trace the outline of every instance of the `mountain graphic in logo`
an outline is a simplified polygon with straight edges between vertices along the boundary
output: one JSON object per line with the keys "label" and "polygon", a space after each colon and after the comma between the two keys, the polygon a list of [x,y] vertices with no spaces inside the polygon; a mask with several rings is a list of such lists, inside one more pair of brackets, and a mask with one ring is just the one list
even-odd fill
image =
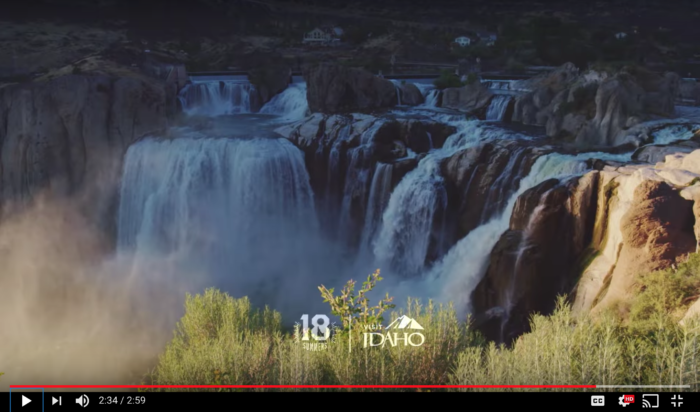
{"label": "mountain graphic in logo", "polygon": [[388,325],[386,329],[410,329],[423,330],[424,328],[417,322],[413,319],[404,315],[398,318],[390,324]]}

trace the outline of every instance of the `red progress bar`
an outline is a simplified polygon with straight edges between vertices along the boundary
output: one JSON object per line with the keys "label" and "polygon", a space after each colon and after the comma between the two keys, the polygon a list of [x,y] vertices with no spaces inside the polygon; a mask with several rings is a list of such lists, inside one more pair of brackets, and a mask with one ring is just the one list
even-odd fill
{"label": "red progress bar", "polygon": [[10,385],[10,388],[20,388],[24,389],[35,388],[73,388],[96,389],[113,389],[111,388],[136,389],[140,388],[147,389],[159,389],[163,388],[178,389],[185,389],[190,388],[195,389],[218,388],[292,388],[395,388],[470,388],[479,389],[498,388],[502,389],[506,388],[525,389],[551,389],[558,388],[581,389],[596,389],[597,385],[46,385],[40,386]]}

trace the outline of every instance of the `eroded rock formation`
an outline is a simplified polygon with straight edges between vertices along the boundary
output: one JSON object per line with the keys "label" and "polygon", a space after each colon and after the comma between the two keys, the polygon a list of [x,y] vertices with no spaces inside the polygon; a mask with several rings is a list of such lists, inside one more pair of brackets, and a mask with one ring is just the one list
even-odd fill
{"label": "eroded rock formation", "polygon": [[442,173],[446,178],[450,205],[453,205],[458,224],[457,236],[461,238],[480,225],[486,222],[496,214],[501,212],[508,198],[518,187],[520,180],[528,174],[533,163],[541,152],[531,147],[522,146],[518,141],[504,139],[503,141],[486,143],[460,151],[446,159],[442,164]]}
{"label": "eroded rock formation", "polygon": [[472,112],[478,115],[482,118],[484,117],[484,112],[488,107],[490,102],[494,95],[487,86],[478,81],[471,84],[458,88],[447,88],[442,91],[441,103],[441,107],[468,112]]}
{"label": "eroded rock formation", "polygon": [[330,113],[346,113],[392,107],[398,103],[395,85],[390,81],[376,76],[369,72],[358,68],[351,68],[336,64],[325,63],[317,65],[306,67],[304,71],[304,78],[307,84],[307,99],[311,112]]}
{"label": "eroded rock formation", "polygon": [[416,106],[424,103],[425,100],[419,88],[415,84],[411,83],[402,83],[399,88],[401,96],[401,104],[411,106]]}
{"label": "eroded rock formation", "polygon": [[668,73],[662,76],[652,73],[640,68],[628,67],[613,75],[608,73],[591,71],[581,74],[572,63],[567,63],[553,72],[522,83],[521,87],[525,87],[531,90],[517,99],[513,116],[513,121],[531,125],[545,126],[548,136],[573,140],[581,147],[604,147],[629,145],[639,145],[644,142],[637,136],[627,133],[628,129],[645,121],[674,116],[674,100],[678,92],[679,78],[676,74]]}
{"label": "eroded rock formation", "polygon": [[118,182],[123,154],[131,143],[147,135],[162,133],[167,127],[166,92],[162,84],[136,74],[128,77],[117,77],[104,74],[60,76],[47,81],[11,86],[0,89],[0,131],[2,176],[0,183],[2,203],[14,202],[25,203],[40,194],[62,197],[71,195],[89,200],[84,212],[102,222],[111,222],[105,215],[113,205],[114,198],[118,191]]}
{"label": "eroded rock formation", "polygon": [[598,171],[593,171],[579,178],[561,182],[557,179],[548,180],[526,191],[518,198],[511,217],[509,229],[503,234],[491,253],[489,266],[485,276],[475,290],[473,303],[478,326],[490,340],[507,343],[529,329],[529,315],[536,312],[549,314],[554,308],[557,295],[567,293],[576,282],[574,269],[578,260],[590,242],[593,234],[598,177]]}
{"label": "eroded rock formation", "polygon": [[249,81],[255,88],[258,97],[259,107],[270,101],[273,97],[286,89],[291,82],[292,78],[291,73],[291,68],[278,64],[255,68],[250,70],[248,74]]}
{"label": "eroded rock formation", "polygon": [[[431,120],[387,119],[361,114],[331,115],[316,113],[301,122],[277,129],[277,133],[289,139],[305,153],[306,165],[317,200],[317,204],[326,220],[324,227],[331,233],[337,232],[351,248],[357,247],[364,224],[371,183],[379,163],[391,165],[391,186],[385,189],[391,191],[398,184],[402,177],[416,166],[421,156],[433,148],[441,148],[448,136],[456,132],[454,128]],[[407,157],[409,149],[420,156]]]}

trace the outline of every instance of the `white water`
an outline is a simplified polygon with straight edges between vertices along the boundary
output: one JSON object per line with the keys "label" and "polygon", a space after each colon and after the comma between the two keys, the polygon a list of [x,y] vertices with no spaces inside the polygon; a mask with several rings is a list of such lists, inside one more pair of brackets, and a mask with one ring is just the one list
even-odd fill
{"label": "white water", "polygon": [[248,113],[252,111],[252,101],[255,89],[252,84],[245,81],[202,81],[187,85],[180,93],[179,99],[182,105],[184,112],[191,115],[215,116]]}
{"label": "white water", "polygon": [[417,82],[413,83],[420,91],[423,97],[427,99],[428,95],[432,93],[434,91],[438,91],[435,89],[435,85],[431,83],[430,83]]}
{"label": "white water", "polygon": [[[630,155],[612,156],[601,153],[588,153],[577,156],[551,154],[538,159],[528,176],[521,180],[518,190],[499,205],[504,211],[480,226],[459,242],[431,269],[425,266],[433,236],[441,231],[435,218],[446,205],[446,194],[439,166],[440,160],[465,148],[495,139],[532,139],[526,136],[453,115],[433,114],[434,119],[457,127],[458,132],[448,138],[443,148],[433,150],[389,193],[393,168],[387,164],[377,164],[371,183],[365,152],[381,122],[377,122],[362,135],[360,146],[347,152],[345,185],[339,188],[338,176],[341,172],[340,152],[337,147],[330,151],[327,187],[340,193],[336,200],[329,199],[328,208],[337,212],[333,225],[339,224],[340,239],[346,240],[356,224],[350,217],[358,201],[366,208],[361,236],[361,259],[373,260],[391,274],[402,276],[423,275],[423,279],[404,282],[399,288],[389,290],[392,295],[424,296],[457,303],[460,309],[470,310],[469,296],[483,275],[491,250],[508,226],[513,206],[521,193],[549,178],[581,174],[586,170],[585,159],[629,160]],[[147,158],[167,157],[166,164],[200,164],[198,173],[171,173],[159,184],[129,178],[130,169],[125,169],[125,185],[137,187],[143,200],[135,203],[143,205],[120,211],[120,216],[130,222],[120,222],[120,243],[122,227],[136,226],[134,238],[143,239],[135,249],[149,251],[166,244],[165,253],[188,248],[179,244],[195,237],[192,233],[197,226],[213,227],[202,231],[224,240],[222,244],[238,246],[238,251],[216,252],[201,247],[186,256],[196,264],[207,264],[207,273],[220,274],[221,262],[231,262],[236,269],[247,269],[256,280],[267,279],[284,270],[308,276],[314,259],[326,262],[330,259],[327,245],[318,244],[315,232],[317,224],[303,225],[287,222],[297,220],[274,209],[272,198],[306,199],[304,204],[312,206],[310,190],[289,189],[283,197],[279,183],[289,178],[284,168],[262,174],[263,178],[237,170],[230,182],[242,183],[239,195],[254,193],[267,201],[272,218],[258,216],[259,211],[248,212],[230,199],[233,186],[218,186],[210,191],[228,193],[210,204],[221,202],[237,205],[218,214],[225,224],[215,225],[217,213],[200,213],[204,222],[191,223],[189,201],[208,198],[192,195],[196,186],[186,175],[226,174],[220,168],[229,169],[233,166],[214,155],[211,151],[232,151],[212,143],[216,150],[194,150],[210,160],[197,163],[185,155],[174,156],[175,149],[153,151]],[[262,113],[277,115],[283,121],[299,119],[306,113],[305,84],[299,83],[291,86],[261,109]],[[235,150],[238,162],[270,156],[278,163],[283,159],[294,159],[295,169],[303,166],[303,158],[298,151],[280,156],[282,146],[269,147],[258,138]],[[492,103],[490,118],[501,118],[509,96],[497,96]],[[439,92],[426,86],[420,90],[427,94],[425,106],[435,105]],[[134,224],[134,215],[146,215],[159,224]],[[516,152],[506,176],[514,174]],[[240,290],[258,290],[249,281]],[[179,239],[174,248],[162,239]],[[191,139],[187,146],[177,150],[193,151]],[[271,301],[286,300],[273,294],[267,299]],[[146,171],[144,155],[139,167]],[[262,153],[254,153],[253,147],[259,146]],[[318,252],[312,258],[309,249]],[[239,224],[238,232],[230,230]],[[176,212],[179,217],[166,217]],[[263,250],[262,243],[272,248]],[[271,236],[275,240],[263,242]]]}
{"label": "white water", "polygon": [[367,211],[362,236],[360,258],[367,258],[371,256],[373,246],[372,242],[381,223],[381,218],[383,213],[386,208],[390,198],[392,186],[393,168],[393,164],[376,163],[374,174],[370,188],[369,200],[367,204]]}
{"label": "white water", "polygon": [[483,80],[485,81],[481,81],[486,84],[486,86],[490,88],[490,89],[499,90],[511,90],[511,86],[512,82],[511,80]]}
{"label": "white water", "polygon": [[402,105],[402,97],[401,82],[400,80],[392,79],[393,80],[389,80],[394,84],[397,97],[397,105],[400,106]]}
{"label": "white water", "polygon": [[428,92],[425,97],[425,101],[423,105],[422,104],[423,107],[432,108],[438,107],[438,101],[440,94],[440,90],[436,89],[433,89]]}
{"label": "white water", "polygon": [[700,124],[694,126],[682,124],[683,125],[674,125],[665,127],[652,133],[654,140],[654,144],[668,144],[682,140],[687,140],[693,137],[695,131],[700,130]]}
{"label": "white water", "polygon": [[392,273],[398,273],[405,276],[410,276],[418,274],[422,271],[428,254],[431,234],[435,215],[438,211],[446,206],[446,193],[443,179],[439,171],[439,159],[435,156],[429,156],[422,160],[415,170],[408,173],[401,181],[392,194],[385,212],[382,218],[382,226],[374,246],[374,253],[377,263],[382,267],[389,268]]}
{"label": "white water", "polygon": [[508,105],[512,99],[512,96],[506,95],[495,95],[491,101],[487,111],[486,118],[487,121],[503,121],[505,113],[507,109]]}
{"label": "white water", "polygon": [[631,160],[631,154],[615,155],[604,153],[586,153],[574,156],[552,153],[541,157],[534,163],[528,176],[521,180],[517,191],[511,195],[503,212],[472,231],[452,248],[441,261],[432,267],[423,279],[403,282],[391,289],[395,296],[407,296],[433,298],[443,302],[454,302],[461,315],[471,312],[471,294],[481,280],[487,268],[490,253],[500,237],[508,228],[511,214],[518,197],[527,190],[551,178],[564,178],[583,174],[588,170],[585,160],[597,158],[605,160],[626,161]]}
{"label": "white water", "polygon": [[180,138],[170,141],[144,140],[130,147],[126,155],[119,210],[118,235],[118,251],[124,255],[135,255],[132,271],[146,273],[153,270],[152,262],[158,262],[159,270],[163,270],[163,262],[170,262],[166,269],[173,280],[195,279],[200,287],[217,285],[234,294],[296,310],[306,296],[318,294],[312,286],[319,280],[310,281],[310,277],[319,276],[319,264],[330,258],[318,235],[318,224],[313,202],[313,195],[301,152],[285,139],[208,139]]}
{"label": "white water", "polygon": [[306,83],[292,83],[281,93],[275,96],[260,109],[260,113],[280,116],[278,121],[285,122],[291,122],[301,120],[307,116],[309,109],[306,94],[307,90]]}

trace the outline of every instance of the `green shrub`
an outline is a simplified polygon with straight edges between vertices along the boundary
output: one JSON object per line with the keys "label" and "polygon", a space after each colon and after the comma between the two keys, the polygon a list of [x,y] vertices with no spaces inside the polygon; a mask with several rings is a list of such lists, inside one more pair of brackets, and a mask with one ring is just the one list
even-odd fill
{"label": "green shrub", "polygon": [[700,254],[691,254],[686,262],[679,264],[677,269],[671,268],[642,275],[638,284],[638,293],[631,305],[630,310],[629,321],[634,328],[644,331],[654,328],[658,322],[657,316],[668,316],[669,322],[678,322],[692,303],[700,297]]}
{"label": "green shrub", "polygon": [[[378,272],[370,276],[356,295],[351,280],[336,297],[331,289],[319,288],[335,315],[352,318],[343,332],[336,334],[327,342],[324,350],[307,350],[302,341],[299,326],[292,331],[283,330],[279,312],[253,309],[247,298],[235,299],[224,293],[210,289],[202,295],[187,296],[185,314],[179,323],[174,338],[160,357],[158,365],[147,377],[151,384],[164,385],[474,385],[659,385],[690,385],[693,391],[700,389],[700,319],[692,319],[680,327],[677,316],[693,294],[699,291],[700,257],[694,255],[676,271],[664,271],[644,276],[638,301],[632,305],[631,321],[607,313],[595,318],[588,315],[574,315],[564,296],[560,298],[555,312],[550,316],[533,315],[531,319],[531,332],[523,335],[509,348],[488,343],[466,323],[459,320],[452,305],[421,304],[418,300],[408,299],[405,310],[392,311],[390,320],[404,314],[416,320],[424,329],[425,343],[418,347],[407,346],[362,348],[362,336],[367,322],[382,322],[385,311],[393,307],[388,296],[372,307],[366,295],[381,279]],[[641,334],[639,322],[649,323]],[[257,391],[281,389],[256,388]]]}
{"label": "green shrub", "polygon": [[461,81],[459,77],[448,69],[442,71],[440,77],[434,80],[434,84],[436,88],[441,90],[447,88],[454,88],[461,87],[464,85]]}

